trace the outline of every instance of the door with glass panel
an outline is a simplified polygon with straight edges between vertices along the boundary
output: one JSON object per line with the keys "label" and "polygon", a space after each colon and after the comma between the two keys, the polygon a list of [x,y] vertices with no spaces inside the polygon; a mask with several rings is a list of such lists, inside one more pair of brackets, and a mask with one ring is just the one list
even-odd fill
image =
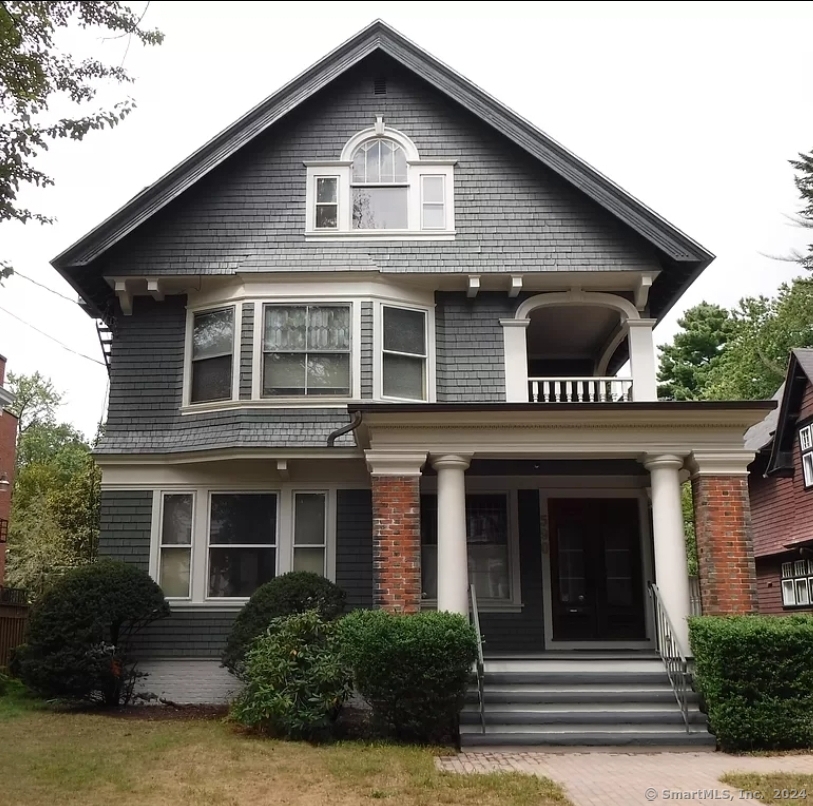
{"label": "door with glass panel", "polygon": [[551,585],[553,641],[632,641],[645,640],[645,617],[642,587],[641,537],[637,498],[614,498],[610,499],[550,499],[549,504]]}

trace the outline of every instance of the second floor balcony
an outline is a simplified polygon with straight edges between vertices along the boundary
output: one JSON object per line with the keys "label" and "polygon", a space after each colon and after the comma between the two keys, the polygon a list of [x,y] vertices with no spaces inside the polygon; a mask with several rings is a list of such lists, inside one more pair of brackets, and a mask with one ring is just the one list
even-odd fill
{"label": "second floor balcony", "polygon": [[502,319],[505,352],[506,398],[507,402],[602,404],[624,402],[655,401],[657,397],[654,345],[652,331],[654,320],[643,317],[632,301],[618,294],[575,291],[536,295],[523,302],[512,319]]}

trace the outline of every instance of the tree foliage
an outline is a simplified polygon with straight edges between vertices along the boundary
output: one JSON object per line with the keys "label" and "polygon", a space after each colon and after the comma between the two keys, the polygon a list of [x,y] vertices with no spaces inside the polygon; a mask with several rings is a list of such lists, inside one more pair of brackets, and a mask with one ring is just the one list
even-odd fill
{"label": "tree foliage", "polygon": [[[105,33],[114,37],[134,38],[144,45],[159,45],[163,39],[163,33],[142,27],[142,18],[126,4],[109,0],[1,0],[0,5],[0,222],[10,220],[49,223],[51,218],[20,203],[19,192],[23,186],[47,187],[54,181],[36,165],[36,158],[54,141],[60,139],[82,140],[88,132],[115,126],[133,110],[134,102],[128,97],[108,109],[92,108],[100,86],[111,81],[129,83],[133,79],[121,65],[108,64],[96,58],[78,58],[63,48],[66,31],[81,31],[89,37]],[[55,114],[52,107],[82,110],[74,115]],[[3,276],[8,275],[9,265],[2,264]]]}
{"label": "tree foliage", "polygon": [[100,473],[90,453],[90,445],[73,426],[56,421],[61,395],[48,380],[37,374],[31,376],[9,374],[9,386],[17,396],[14,409],[20,416],[17,445],[17,467],[15,475],[9,531],[7,577],[11,585],[28,589],[36,599],[56,574],[67,568],[88,563],[96,557],[99,533]]}
{"label": "tree foliage", "polygon": [[[797,223],[805,229],[813,229],[813,151],[806,153],[800,153],[797,160],[789,160],[795,171],[794,181],[800,198],[804,205],[797,218]],[[813,244],[809,244],[806,252],[792,255],[792,259],[796,260],[804,269],[813,270]]]}
{"label": "tree foliage", "polygon": [[678,321],[682,331],[677,334],[671,344],[662,347],[658,376],[660,397],[673,400],[697,400],[702,397],[710,373],[719,362],[733,331],[733,322],[730,312],[720,306],[704,302],[686,311]]}

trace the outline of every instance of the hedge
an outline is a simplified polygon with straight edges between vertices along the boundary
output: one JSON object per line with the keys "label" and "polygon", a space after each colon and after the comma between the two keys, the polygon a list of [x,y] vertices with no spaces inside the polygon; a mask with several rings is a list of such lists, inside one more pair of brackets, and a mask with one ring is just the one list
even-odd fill
{"label": "hedge", "polygon": [[690,619],[690,641],[695,661],[696,686],[706,702],[710,727],[724,750],[788,749],[813,747],[813,616],[781,616],[698,617]]}
{"label": "hedge", "polygon": [[466,618],[457,614],[429,612],[412,615],[395,615],[382,611],[355,611],[341,621],[342,653],[352,671],[355,687],[371,705],[377,725],[400,739],[425,742],[444,741],[456,736],[459,716],[477,652],[476,634]]}

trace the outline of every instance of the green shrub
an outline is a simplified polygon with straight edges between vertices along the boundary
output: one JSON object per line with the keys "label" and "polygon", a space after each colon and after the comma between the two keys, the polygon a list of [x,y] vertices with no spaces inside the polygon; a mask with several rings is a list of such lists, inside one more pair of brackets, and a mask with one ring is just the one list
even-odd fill
{"label": "green shrub", "polygon": [[379,725],[402,739],[427,742],[444,740],[456,734],[459,715],[477,651],[476,634],[462,615],[430,612],[412,615],[395,615],[382,611],[357,611],[344,618],[341,623],[343,654],[352,670],[355,686],[373,708],[374,717]]}
{"label": "green shrub", "polygon": [[698,617],[690,620],[690,640],[695,659],[696,685],[706,702],[711,729],[724,750],[785,749],[813,746],[813,616],[772,617],[768,616],[742,616],[738,617]]}
{"label": "green shrub", "polygon": [[159,586],[143,571],[131,564],[103,559],[95,563],[71,569],[49,587],[31,610],[25,644],[16,650],[12,669],[32,690],[45,697],[97,701],[112,706],[129,701],[137,676],[135,662],[130,653],[132,636],[147,624],[169,615],[169,609]]}
{"label": "green shrub", "polygon": [[271,735],[299,739],[316,739],[324,736],[329,730],[351,690],[349,671],[340,658],[338,643],[338,621],[324,621],[316,610],[275,619],[265,634],[255,639],[245,657],[242,676],[246,686],[232,705],[231,714],[238,722]]}
{"label": "green shrub", "polygon": [[8,688],[9,679],[7,675],[0,671],[0,696],[5,695]]}
{"label": "green shrub", "polygon": [[233,674],[241,676],[244,657],[253,640],[267,631],[269,625],[274,619],[315,609],[324,620],[332,620],[341,615],[345,605],[345,593],[336,585],[320,575],[309,572],[292,572],[280,576],[259,587],[237,616],[230,633],[222,658],[223,665]]}

